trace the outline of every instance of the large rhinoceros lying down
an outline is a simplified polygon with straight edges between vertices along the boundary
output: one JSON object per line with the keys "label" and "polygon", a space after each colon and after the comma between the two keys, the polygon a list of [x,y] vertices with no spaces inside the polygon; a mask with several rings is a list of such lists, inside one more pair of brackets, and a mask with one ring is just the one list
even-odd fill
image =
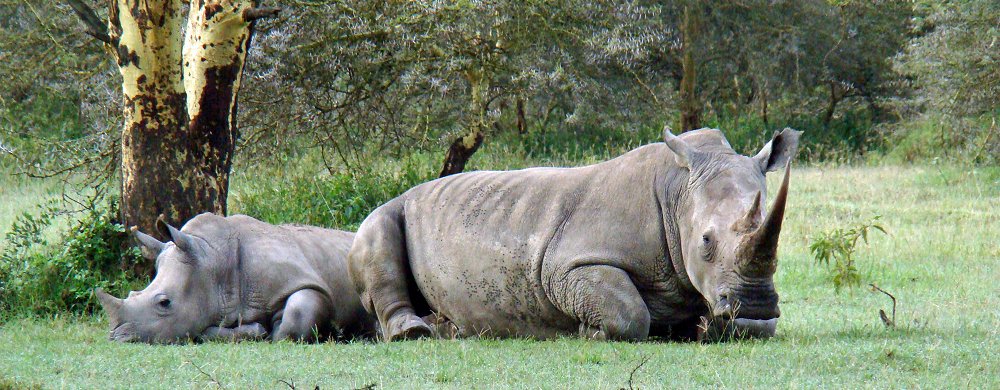
{"label": "large rhinoceros lying down", "polygon": [[366,337],[375,335],[375,318],[364,311],[347,272],[346,255],[355,234],[349,232],[302,226],[274,226],[244,215],[224,217],[206,213],[195,217],[178,230],[159,220],[157,224],[163,235],[171,237],[173,242],[163,243],[150,236],[133,230],[145,258],[156,261],[156,277],[144,290],[130,293],[127,299],[118,299],[98,289],[96,294],[111,320],[111,340],[156,343],[169,343],[195,339],[200,340],[262,338],[314,341],[319,337],[339,334],[344,337]]}
{"label": "large rhinoceros lying down", "polygon": [[[434,331],[422,317],[431,312],[450,321],[458,335],[525,336],[543,338],[574,332],[601,339],[641,340],[650,336],[694,338],[723,325],[757,337],[774,335],[779,302],[772,281],[776,266],[776,252],[788,185],[788,162],[797,149],[800,132],[785,128],[751,158],[735,153],[719,130],[703,129],[676,136],[665,130],[665,143],[646,145],[605,163],[576,168],[539,168],[503,172],[487,171],[459,174],[419,185],[375,210],[361,225],[349,255],[350,272],[367,310],[377,315],[385,340],[426,336]],[[783,182],[770,213],[763,213],[766,194],[765,173],[786,166]]]}

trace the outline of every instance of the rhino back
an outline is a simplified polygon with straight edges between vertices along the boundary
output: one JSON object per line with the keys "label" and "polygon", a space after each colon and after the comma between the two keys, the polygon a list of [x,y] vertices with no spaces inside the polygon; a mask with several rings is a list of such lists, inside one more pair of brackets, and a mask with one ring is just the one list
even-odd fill
{"label": "rhino back", "polygon": [[541,168],[504,172],[471,172],[441,179],[416,187],[397,199],[403,206],[407,250],[413,275],[422,293],[431,305],[469,333],[488,329],[501,334],[552,335],[574,329],[578,323],[555,308],[550,297],[561,292],[561,277],[574,267],[591,264],[606,264],[620,267],[651,286],[667,272],[660,197],[662,193],[660,178],[666,169],[662,144],[652,144],[607,162],[581,168]]}

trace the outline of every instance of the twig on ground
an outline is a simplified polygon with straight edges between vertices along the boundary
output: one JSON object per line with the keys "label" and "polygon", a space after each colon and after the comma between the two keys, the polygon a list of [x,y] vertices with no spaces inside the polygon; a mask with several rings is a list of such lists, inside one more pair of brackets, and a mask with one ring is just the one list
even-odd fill
{"label": "twig on ground", "polygon": [[882,309],[879,310],[880,317],[884,324],[888,327],[894,327],[896,319],[896,299],[893,295],[886,291],[880,288],[876,285],[874,283],[870,283],[870,287],[871,287],[873,291],[877,291],[889,296],[892,301],[892,317],[890,320]]}
{"label": "twig on ground", "polygon": [[629,390],[633,390],[634,388],[633,383],[635,375],[640,368],[650,360],[650,356],[647,355],[643,357],[637,366],[633,368],[629,376],[628,382],[627,382]]}
{"label": "twig on ground", "polygon": [[184,362],[190,364],[194,367],[203,375],[208,378],[211,382],[215,384],[217,388],[221,389],[225,388],[215,377],[207,372],[200,366],[195,363],[191,360]]}

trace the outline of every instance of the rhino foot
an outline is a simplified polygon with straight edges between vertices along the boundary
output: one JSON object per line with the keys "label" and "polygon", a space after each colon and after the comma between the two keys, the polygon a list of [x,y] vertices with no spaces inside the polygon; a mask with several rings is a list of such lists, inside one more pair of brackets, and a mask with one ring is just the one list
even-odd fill
{"label": "rhino foot", "polygon": [[433,331],[431,327],[419,317],[415,315],[406,313],[395,316],[388,321],[387,330],[385,334],[386,341],[409,340],[433,336]]}

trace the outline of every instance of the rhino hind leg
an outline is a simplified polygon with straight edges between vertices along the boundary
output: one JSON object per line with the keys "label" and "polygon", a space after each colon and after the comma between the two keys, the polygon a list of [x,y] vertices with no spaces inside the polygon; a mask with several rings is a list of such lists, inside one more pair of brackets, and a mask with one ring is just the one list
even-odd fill
{"label": "rhino hind leg", "polygon": [[417,313],[411,295],[413,280],[406,255],[405,238],[396,218],[388,215],[391,211],[378,210],[367,218],[359,230],[349,255],[349,262],[355,282],[366,310],[376,315],[379,321],[382,337],[387,341],[433,336],[433,330]]}
{"label": "rhino hind leg", "polygon": [[641,295],[625,271],[611,266],[594,265],[575,268],[567,273],[562,282],[555,286],[554,302],[561,311],[580,322],[580,336],[602,340],[621,340],[634,341],[643,340],[648,337],[650,328],[650,314]]}
{"label": "rhino hind leg", "polygon": [[330,309],[332,305],[329,300],[316,290],[305,289],[296,292],[289,296],[283,309],[274,316],[273,323],[274,332],[272,339],[276,341],[287,339],[298,341],[313,342],[317,341],[320,335],[325,332],[332,315]]}

